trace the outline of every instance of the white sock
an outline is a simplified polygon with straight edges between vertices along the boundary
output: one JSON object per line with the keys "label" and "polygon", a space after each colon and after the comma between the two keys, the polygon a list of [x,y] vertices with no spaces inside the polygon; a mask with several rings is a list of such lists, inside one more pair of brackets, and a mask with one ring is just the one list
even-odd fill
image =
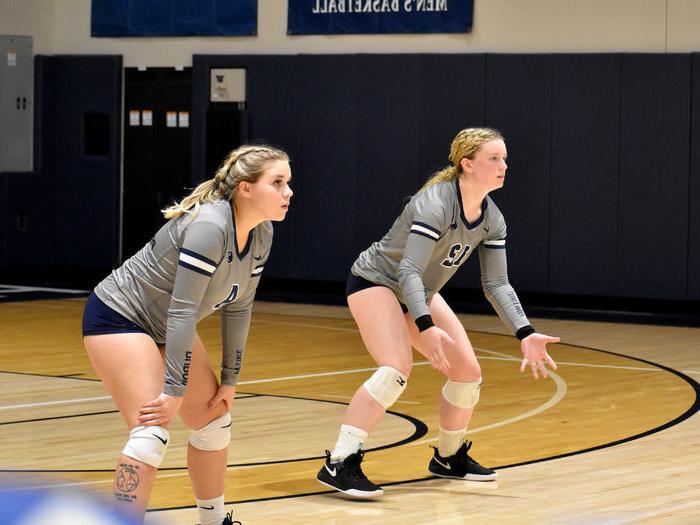
{"label": "white sock", "polygon": [[464,429],[451,431],[443,429],[440,425],[439,429],[438,452],[440,456],[444,458],[452,456],[457,452],[462,445],[464,441],[466,433],[466,428]]}
{"label": "white sock", "polygon": [[363,443],[369,434],[362,429],[349,425],[341,425],[338,439],[331,455],[331,462],[337,462],[342,461],[348,456],[357,452],[362,449]]}
{"label": "white sock", "polygon": [[201,499],[196,499],[201,525],[221,525],[225,517],[224,500],[224,495],[211,499],[199,500]]}

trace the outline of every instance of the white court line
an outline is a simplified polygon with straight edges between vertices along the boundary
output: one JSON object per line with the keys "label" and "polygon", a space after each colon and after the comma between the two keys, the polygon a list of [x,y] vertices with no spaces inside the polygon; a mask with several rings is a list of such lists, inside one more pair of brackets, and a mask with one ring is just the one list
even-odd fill
{"label": "white court line", "polygon": [[[322,397],[328,397],[348,400],[352,398],[352,396],[337,395],[329,394],[318,394]],[[415,405],[419,405],[422,403],[418,402],[408,401],[402,400],[398,400],[394,402],[396,403],[411,404]]]}
{"label": "white court line", "polygon": [[91,290],[83,290],[67,289],[43,287],[21,286],[10,285],[4,284],[0,284],[0,291],[3,293],[17,293],[41,291],[50,292],[62,293],[79,294],[89,293]]}
{"label": "white court line", "polygon": [[[557,374],[551,371],[549,373],[557,387],[555,394],[547,401],[538,407],[527,412],[499,422],[472,429],[468,432],[474,433],[507,425],[536,415],[545,411],[555,405],[565,397],[567,390],[567,383]],[[376,370],[376,366],[371,368],[355,369],[331,372],[274,378],[241,382],[237,384],[249,384],[289,380],[332,375],[346,374]],[[54,484],[17,489],[20,490],[73,487],[101,484],[112,484],[114,479],[110,479],[58,484]],[[20,405],[1,407],[3,409],[75,402],[110,399],[109,395],[99,397]],[[481,352],[492,354],[491,356],[482,356],[483,359],[492,359],[519,362],[517,358],[496,352],[480,348],[474,348]],[[170,478],[188,476],[187,472],[180,473],[159,474],[157,478]],[[432,438],[409,443],[410,446],[435,442],[439,438]],[[608,368],[620,368],[627,369],[630,367],[619,367],[612,365],[590,365]],[[414,363],[414,366],[426,365],[430,363],[426,361]],[[634,370],[661,370],[653,368],[630,368]],[[254,466],[237,467],[237,469],[258,467]],[[573,365],[588,366],[580,363],[571,363]],[[345,331],[357,331],[346,329],[337,329]],[[344,397],[338,396],[328,395],[328,397]]]}
{"label": "white court line", "polygon": [[[556,390],[553,396],[543,404],[531,410],[520,415],[505,419],[492,424],[474,428],[469,430],[467,434],[471,434],[500,427],[532,417],[541,413],[554,406],[564,398],[568,389],[565,381],[557,374],[551,370],[547,372],[556,385]],[[425,444],[438,441],[437,437],[410,442],[406,445],[410,446]],[[489,353],[503,356],[508,360],[515,360],[509,356],[495,352],[489,350]]]}
{"label": "white court line", "polygon": [[[556,365],[563,365],[584,367],[616,369],[640,371],[653,371],[655,372],[666,371],[662,369],[654,367],[632,367],[616,365],[604,365],[570,362],[562,361],[558,361]],[[477,356],[479,359],[502,360],[520,362],[522,358],[517,358],[481,348],[475,347],[474,349],[484,353],[492,354],[496,356],[505,356],[503,357]]]}
{"label": "white court line", "polygon": [[[377,369],[377,367],[342,370],[338,371],[263,379],[244,381],[240,381],[238,385],[260,384],[265,383],[338,375],[350,374],[373,371]],[[36,403],[0,406],[0,410],[4,410],[24,408],[28,408],[95,401],[101,401],[111,399],[111,396],[102,396],[98,397],[82,398]],[[573,366],[618,369],[640,371],[665,371],[661,368],[627,367],[615,365],[598,365],[582,363],[568,362],[561,362],[558,364],[564,364]],[[481,359],[498,360],[519,362],[520,359],[481,348],[475,347],[479,352],[491,354],[493,356],[477,356]],[[414,366],[429,365],[428,361],[414,362]],[[690,373],[700,374],[698,371],[682,371],[687,374]],[[356,331],[357,330],[337,329],[338,330]],[[71,379],[69,378],[59,378],[62,379]]]}
{"label": "white court line", "polygon": [[667,513],[694,507],[700,505],[700,501],[690,501],[668,506],[632,515],[629,521],[624,521],[631,523],[638,523],[638,520],[642,519],[655,517]]}
{"label": "white court line", "polygon": [[[80,482],[58,483],[42,485],[37,485],[17,487],[10,489],[2,489],[8,491],[20,491],[44,489],[59,488],[66,488],[102,484],[109,484],[114,483],[114,476],[108,479],[87,481]],[[190,476],[186,468],[183,472],[167,473],[158,472],[157,477],[158,479],[169,478],[175,478],[177,477]],[[237,470],[257,468],[261,466],[274,466],[274,464],[264,464],[262,465],[252,465],[236,466],[235,469]]]}
{"label": "white court line", "polygon": [[14,405],[0,406],[0,410],[4,410],[24,408],[32,408],[42,406],[48,406],[57,405],[86,402],[107,400],[111,399],[111,396],[100,396],[98,397],[92,397],[73,399],[53,401],[47,402],[33,403]]}

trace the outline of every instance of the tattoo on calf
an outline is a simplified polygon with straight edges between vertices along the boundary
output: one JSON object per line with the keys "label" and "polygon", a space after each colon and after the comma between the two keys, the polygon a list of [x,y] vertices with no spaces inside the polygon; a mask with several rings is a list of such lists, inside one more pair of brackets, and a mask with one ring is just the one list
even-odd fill
{"label": "tattoo on calf", "polygon": [[119,491],[114,493],[117,501],[131,503],[136,501],[136,495],[128,493],[134,492],[138,488],[140,481],[138,473],[139,466],[134,464],[126,464],[122,463],[117,467],[116,474],[116,486]]}

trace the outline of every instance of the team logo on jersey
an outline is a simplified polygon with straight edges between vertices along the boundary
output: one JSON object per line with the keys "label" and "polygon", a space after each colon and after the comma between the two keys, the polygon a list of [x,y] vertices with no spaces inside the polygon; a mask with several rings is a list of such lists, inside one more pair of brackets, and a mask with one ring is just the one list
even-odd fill
{"label": "team logo on jersey", "polygon": [[233,259],[233,255],[232,251],[228,251],[226,261],[227,259],[227,263],[231,263]]}
{"label": "team logo on jersey", "polygon": [[471,250],[471,246],[467,244],[463,246],[461,243],[456,243],[451,246],[448,257],[444,259],[441,263],[441,265],[447,268],[450,268],[458,266],[464,261],[466,256]]}
{"label": "team logo on jersey", "polygon": [[218,309],[224,305],[233,302],[236,298],[238,294],[239,290],[239,284],[234,283],[228,296],[225,300],[221,302],[214,305],[213,309]]}

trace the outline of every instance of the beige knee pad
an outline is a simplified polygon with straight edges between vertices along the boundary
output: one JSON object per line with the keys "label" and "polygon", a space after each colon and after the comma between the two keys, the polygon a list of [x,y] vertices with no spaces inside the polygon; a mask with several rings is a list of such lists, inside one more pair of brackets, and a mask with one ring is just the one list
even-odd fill
{"label": "beige knee pad", "polygon": [[459,382],[448,379],[442,390],[442,394],[446,401],[452,405],[459,408],[466,409],[472,408],[478,403],[480,396],[480,388],[482,381],[480,377],[478,381],[470,382]]}
{"label": "beige knee pad", "polygon": [[400,371],[388,366],[380,366],[374,373],[363,385],[370,395],[381,405],[386,409],[393,405],[406,387],[407,379]]}

